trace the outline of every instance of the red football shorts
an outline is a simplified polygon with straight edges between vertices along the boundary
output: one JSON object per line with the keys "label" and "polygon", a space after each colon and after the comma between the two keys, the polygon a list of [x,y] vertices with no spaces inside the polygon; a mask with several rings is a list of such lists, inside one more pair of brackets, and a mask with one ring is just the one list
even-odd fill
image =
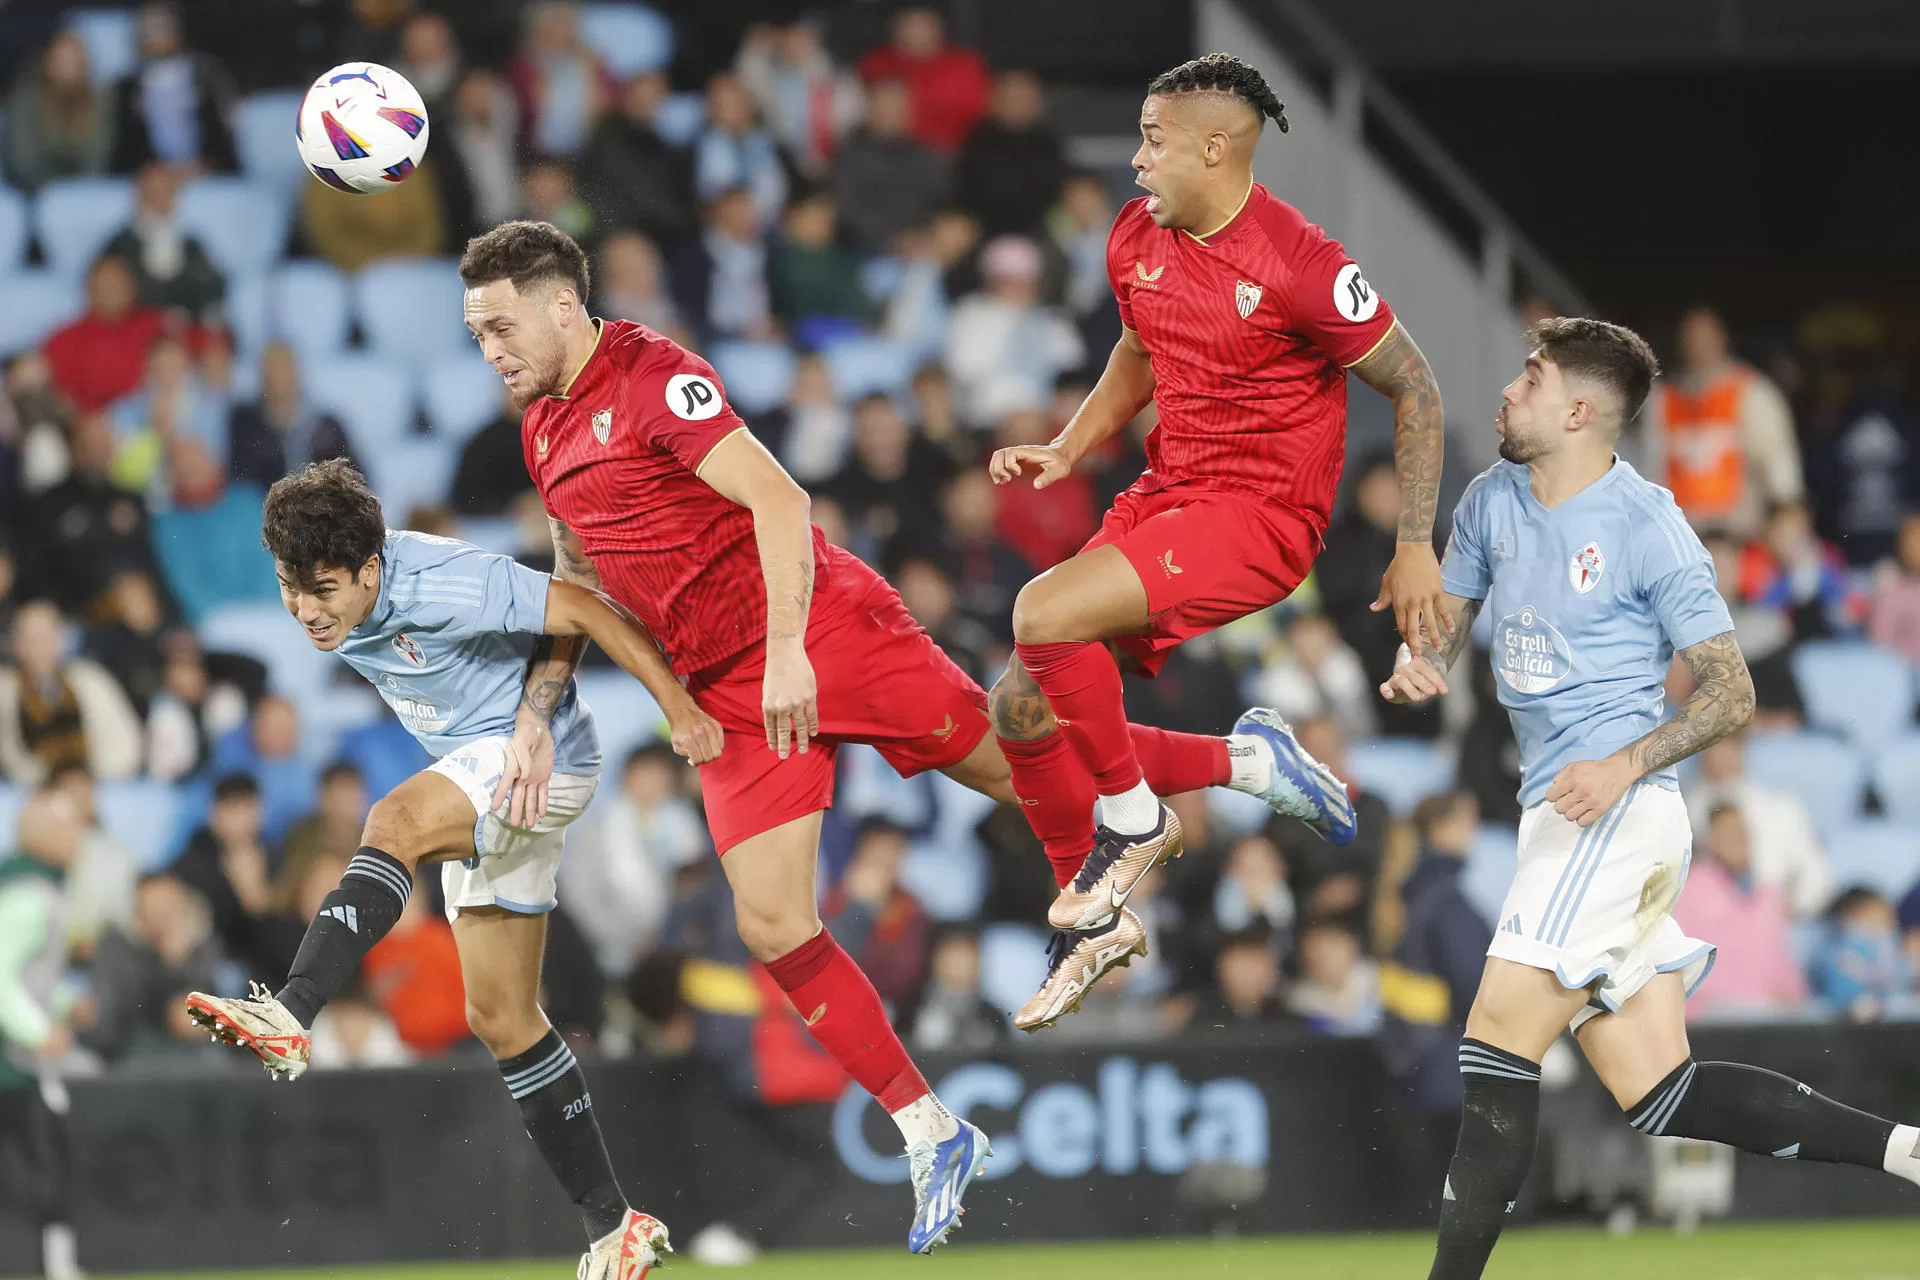
{"label": "red football shorts", "polygon": [[1320,532],[1302,515],[1284,506],[1220,491],[1175,488],[1146,492],[1129,489],[1120,495],[1082,552],[1106,545],[1116,546],[1134,567],[1146,590],[1150,621],[1144,632],[1114,638],[1113,643],[1148,675],[1157,675],[1171,650],[1184,641],[1276,604],[1294,591],[1310,571],[1322,545]]}
{"label": "red football shorts", "polygon": [[743,840],[831,805],[837,748],[841,742],[870,743],[903,777],[961,762],[988,733],[987,697],[978,684],[948,658],[907,610],[894,588],[850,553],[833,555],[810,610],[806,647],[816,680],[820,730],[804,755],[792,750],[784,761],[768,744],[762,709],[765,644],[690,676],[688,688],[700,706],[719,721],[725,731],[722,755],[700,768],[706,815],[717,851],[722,854]]}

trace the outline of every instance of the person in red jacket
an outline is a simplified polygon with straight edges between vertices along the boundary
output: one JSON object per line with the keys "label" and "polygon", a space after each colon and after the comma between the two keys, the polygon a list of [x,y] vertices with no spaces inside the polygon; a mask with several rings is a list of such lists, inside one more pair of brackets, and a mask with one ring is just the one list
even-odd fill
{"label": "person in red jacket", "polygon": [[162,312],[136,305],[136,284],[131,270],[121,258],[109,255],[97,259],[87,280],[88,309],[84,315],[53,333],[44,348],[55,385],[82,411],[99,411],[136,388],[143,378],[148,351],[166,324]]}
{"label": "person in red jacket", "polygon": [[955,153],[985,114],[991,87],[988,67],[978,52],[946,45],[942,17],[931,8],[907,8],[894,17],[891,43],[868,54],[859,64],[859,74],[866,84],[897,78],[908,86],[912,100],[912,134],[923,144],[942,153]]}

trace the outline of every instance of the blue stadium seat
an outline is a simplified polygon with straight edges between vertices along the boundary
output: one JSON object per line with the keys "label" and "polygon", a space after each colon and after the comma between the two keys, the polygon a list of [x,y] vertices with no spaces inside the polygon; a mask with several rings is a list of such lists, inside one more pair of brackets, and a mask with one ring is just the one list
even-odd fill
{"label": "blue stadium seat", "polygon": [[641,73],[664,68],[671,61],[674,47],[674,34],[671,22],[652,7],[638,3],[593,3],[584,6],[581,12],[581,33],[585,44],[593,49],[601,61],[616,78],[626,79]]}
{"label": "blue stadium seat", "polygon": [[78,315],[84,309],[84,296],[80,284],[72,278],[43,269],[29,269],[10,275],[0,275],[0,343],[0,356],[7,356],[36,347],[53,331]]}
{"label": "blue stadium seat", "polygon": [[464,295],[455,260],[440,258],[383,259],[367,265],[352,282],[355,310],[369,352],[408,362],[430,360],[472,350],[472,340],[464,322],[462,305]]}
{"label": "blue stadium seat", "polygon": [[906,271],[906,262],[894,257],[874,257],[864,262],[861,272],[862,287],[868,297],[878,302],[883,302],[891,298],[901,285]]}
{"label": "blue stadium seat", "polygon": [[675,147],[689,147],[695,142],[706,123],[706,109],[703,95],[689,92],[670,95],[661,105],[654,119],[655,130],[664,141]]}
{"label": "blue stadium seat", "polygon": [[1352,773],[1362,788],[1381,797],[1396,815],[1406,815],[1426,796],[1449,789],[1453,785],[1455,770],[1453,759],[1432,742],[1420,739],[1387,737],[1355,744],[1349,754]]}
{"label": "blue stadium seat", "polygon": [[261,273],[229,274],[223,313],[232,335],[236,351],[243,359],[251,360],[267,343],[270,331],[269,312],[270,277]]}
{"label": "blue stadium seat", "polygon": [[210,612],[197,628],[203,647],[209,651],[235,652],[253,657],[267,666],[270,689],[305,705],[322,696],[341,665],[333,655],[314,650],[283,606],[276,603],[224,605]]}
{"label": "blue stadium seat", "polygon": [[1872,763],[1872,779],[1875,792],[1888,816],[1905,821],[1920,822],[1920,734],[1910,734],[1889,742],[1875,753]]}
{"label": "blue stadium seat", "polygon": [[132,184],[123,178],[79,178],[50,183],[40,189],[34,204],[34,231],[50,268],[74,277],[81,276],[106,243],[130,222],[135,207]]}
{"label": "blue stadium seat", "polygon": [[794,379],[795,357],[790,347],[780,342],[727,342],[714,345],[710,359],[725,389],[728,400],[740,412],[747,415],[763,414],[781,406],[787,399]]}
{"label": "blue stadium seat", "polygon": [[319,260],[298,260],[285,263],[270,276],[266,291],[267,334],[270,339],[287,342],[305,362],[333,356],[343,348],[347,340],[350,317],[346,279],[335,267]]}
{"label": "blue stadium seat", "polygon": [[323,769],[339,756],[341,744],[355,731],[376,723],[388,712],[371,685],[356,681],[353,685],[329,688],[323,697],[306,699],[298,705],[299,721],[303,736],[302,755],[317,769]]}
{"label": "blue stadium seat", "polygon": [[340,416],[357,451],[366,454],[408,437],[413,419],[412,385],[400,363],[382,356],[351,354],[313,361],[304,368],[302,381],[309,401]]}
{"label": "blue stadium seat", "polygon": [[1210,820],[1220,825],[1223,832],[1231,836],[1244,835],[1260,829],[1273,817],[1273,811],[1261,798],[1226,788],[1215,787],[1206,792]]}
{"label": "blue stadium seat", "polygon": [[1807,805],[1817,828],[1824,834],[1855,819],[1860,812],[1866,780],[1866,769],[1858,753],[1850,745],[1820,733],[1752,734],[1745,740],[1746,774],[1758,783],[1798,795]]}
{"label": "blue stadium seat", "polygon": [[623,671],[594,670],[583,673],[578,677],[579,695],[592,712],[606,768],[616,769],[634,749],[665,736],[665,719],[656,702],[641,684]]}
{"label": "blue stadium seat", "polygon": [[370,483],[382,504],[390,527],[406,527],[416,506],[445,506],[457,458],[457,447],[453,442],[436,438],[403,436],[368,444],[361,452]]}
{"label": "blue stadium seat", "polygon": [[28,794],[25,788],[0,781],[0,859],[11,855],[17,847],[17,827],[19,814]]}
{"label": "blue stadium seat", "polygon": [[291,211],[286,195],[257,180],[227,176],[200,178],[181,193],[178,209],[181,225],[198,239],[212,261],[227,275],[265,272],[279,262],[285,250]]}
{"label": "blue stadium seat", "polygon": [[843,400],[851,401],[874,392],[901,396],[907,392],[914,369],[911,352],[902,345],[882,338],[860,337],[836,343],[823,352],[836,393]]}
{"label": "blue stadium seat", "polygon": [[137,62],[137,45],[135,16],[132,9],[76,9],[69,13],[64,26],[79,35],[86,46],[90,79],[96,87],[108,86],[133,70]]}
{"label": "blue stadium seat", "polygon": [[460,539],[489,552],[517,557],[521,547],[520,524],[511,517],[463,517],[459,520],[457,535]]}
{"label": "blue stadium seat", "polygon": [[174,851],[170,844],[175,825],[175,812],[179,802],[179,793],[173,785],[149,780],[102,782],[97,786],[97,804],[102,828],[134,854],[143,872],[156,870],[165,865]]}
{"label": "blue stadium seat", "polygon": [[1022,924],[1000,923],[987,925],[980,933],[980,994],[990,1005],[1010,1015],[1020,1008],[1047,977],[1047,935],[1035,927]]}
{"label": "blue stadium seat", "polygon": [[236,147],[243,172],[286,197],[296,196],[302,181],[313,181],[299,155],[296,142],[296,124],[304,94],[300,91],[279,91],[252,95],[237,103],[232,118]]}
{"label": "blue stadium seat", "polygon": [[28,207],[25,197],[10,187],[0,186],[0,276],[11,274],[23,263],[28,238]]}
{"label": "blue stadium seat", "polygon": [[426,420],[435,434],[455,443],[464,442],[502,411],[504,384],[500,376],[475,353],[444,357],[426,369],[421,382],[421,401]]}
{"label": "blue stadium seat", "polygon": [[1477,833],[1464,871],[1459,882],[1462,893],[1492,927],[1517,869],[1517,828],[1495,824],[1484,824]]}
{"label": "blue stadium seat", "polygon": [[931,831],[911,845],[900,871],[901,884],[920,901],[934,918],[944,920],[968,920],[978,916],[992,877],[987,852],[974,832],[996,806],[993,800],[937,772],[928,776],[936,813]]}
{"label": "blue stadium seat", "polygon": [[1860,884],[1875,889],[1897,902],[1920,880],[1920,826],[1885,818],[1866,819],[1838,829],[1826,842],[1835,891]]}
{"label": "blue stadium seat", "polygon": [[1914,686],[1912,673],[1901,655],[1861,642],[1814,642],[1801,645],[1791,655],[1795,679],[1807,709],[1809,724],[1839,732],[1868,751],[1914,728]]}

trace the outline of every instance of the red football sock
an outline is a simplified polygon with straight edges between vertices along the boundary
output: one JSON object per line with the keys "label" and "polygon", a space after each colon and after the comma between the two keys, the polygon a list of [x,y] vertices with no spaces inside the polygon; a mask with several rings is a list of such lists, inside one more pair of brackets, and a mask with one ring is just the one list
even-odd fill
{"label": "red football sock", "polygon": [[1057,730],[1031,742],[1001,739],[1001,747],[1011,769],[1013,787],[1032,830],[1042,843],[1059,887],[1066,888],[1093,848],[1095,795],[1090,772],[1066,732]]}
{"label": "red football sock", "polygon": [[877,992],[860,968],[823,927],[809,942],[766,964],[767,970],[808,1025],[809,1032],[855,1081],[872,1094],[889,1113],[900,1110],[930,1092],[927,1084],[890,1025]]}
{"label": "red football sock", "polygon": [[1227,784],[1232,776],[1225,738],[1169,731],[1138,725],[1130,725],[1133,747],[1145,779],[1156,795],[1165,797]]}
{"label": "red football sock", "polygon": [[1140,784],[1143,775],[1128,728],[1120,672],[1111,654],[1099,643],[1079,641],[1047,644],[1016,644],[1018,657],[1045,695],[1057,719],[1079,731],[1070,738],[1092,772],[1096,793],[1108,796],[1124,794]]}

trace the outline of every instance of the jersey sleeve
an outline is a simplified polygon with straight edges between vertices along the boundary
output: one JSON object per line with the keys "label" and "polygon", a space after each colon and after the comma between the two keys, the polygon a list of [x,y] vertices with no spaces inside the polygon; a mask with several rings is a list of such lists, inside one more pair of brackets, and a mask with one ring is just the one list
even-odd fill
{"label": "jersey sleeve", "polygon": [[1125,229],[1132,207],[1129,203],[1117,216],[1107,243],[1107,269],[1110,286],[1114,294],[1123,326],[1130,330],[1135,328],[1130,302],[1131,280],[1125,259],[1127,251],[1126,244],[1129,238]]}
{"label": "jersey sleeve", "polygon": [[1677,509],[1669,503],[1664,509],[1655,509],[1641,531],[1639,565],[1643,592],[1669,643],[1678,651],[1734,629],[1730,612],[1718,589],[1712,557]]}
{"label": "jersey sleeve", "polygon": [[690,471],[697,472],[714,446],[747,425],[726,399],[725,392],[710,363],[681,349],[674,359],[662,359],[629,375],[628,409],[638,415],[641,431],[654,446],[674,455]]}
{"label": "jersey sleeve", "polygon": [[1485,519],[1486,496],[1490,483],[1484,474],[1471,483],[1457,504],[1453,516],[1450,536],[1442,564],[1442,585],[1446,592],[1470,600],[1485,600],[1491,589],[1491,565],[1486,553]]}
{"label": "jersey sleeve", "polygon": [[1317,226],[1306,224],[1289,265],[1288,327],[1310,341],[1341,367],[1349,367],[1373,352],[1393,326],[1394,313],[1383,297],[1366,280],[1359,265],[1350,258],[1340,243],[1330,238]]}

